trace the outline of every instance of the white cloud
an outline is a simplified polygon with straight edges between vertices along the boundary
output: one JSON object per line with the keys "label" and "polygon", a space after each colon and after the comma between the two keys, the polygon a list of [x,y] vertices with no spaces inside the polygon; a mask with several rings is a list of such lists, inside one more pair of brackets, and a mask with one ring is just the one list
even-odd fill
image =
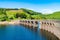
{"label": "white cloud", "polygon": [[46,14],[44,13],[48,14],[55,12],[54,11],[50,9],[43,9],[39,12],[43,12],[41,13]]}

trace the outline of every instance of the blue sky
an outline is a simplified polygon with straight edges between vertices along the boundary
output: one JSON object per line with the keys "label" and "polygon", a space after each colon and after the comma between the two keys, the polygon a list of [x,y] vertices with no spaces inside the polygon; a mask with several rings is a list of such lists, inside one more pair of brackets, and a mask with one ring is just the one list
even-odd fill
{"label": "blue sky", "polygon": [[60,11],[60,0],[0,0],[0,7],[3,8],[25,8],[29,9],[40,12],[45,13],[51,13],[56,11]]}

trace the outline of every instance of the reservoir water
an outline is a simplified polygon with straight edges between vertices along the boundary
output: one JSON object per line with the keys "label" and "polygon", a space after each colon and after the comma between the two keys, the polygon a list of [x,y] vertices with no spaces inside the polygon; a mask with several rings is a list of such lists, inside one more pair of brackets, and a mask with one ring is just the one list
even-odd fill
{"label": "reservoir water", "polygon": [[0,40],[47,40],[46,36],[43,36],[40,31],[36,31],[25,27],[26,26],[18,25],[8,25],[4,26],[6,25],[2,26],[0,24]]}

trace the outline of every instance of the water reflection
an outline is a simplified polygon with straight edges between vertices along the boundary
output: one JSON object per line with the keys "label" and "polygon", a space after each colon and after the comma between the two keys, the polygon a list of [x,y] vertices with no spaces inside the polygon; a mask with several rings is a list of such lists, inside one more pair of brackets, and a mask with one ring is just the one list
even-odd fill
{"label": "water reflection", "polygon": [[0,40],[58,40],[58,38],[54,36],[54,35],[47,32],[43,30],[37,30],[37,28],[27,27],[28,26],[16,25],[0,25]]}
{"label": "water reflection", "polygon": [[35,32],[41,36],[43,38],[44,36],[45,39],[43,40],[59,40],[54,34],[49,32],[45,30],[38,30],[36,27],[35,29],[27,27],[30,29],[34,32]]}
{"label": "water reflection", "polygon": [[0,25],[0,40],[46,40],[46,38],[41,36],[36,30],[32,29],[30,28],[32,27],[28,27],[20,25]]}

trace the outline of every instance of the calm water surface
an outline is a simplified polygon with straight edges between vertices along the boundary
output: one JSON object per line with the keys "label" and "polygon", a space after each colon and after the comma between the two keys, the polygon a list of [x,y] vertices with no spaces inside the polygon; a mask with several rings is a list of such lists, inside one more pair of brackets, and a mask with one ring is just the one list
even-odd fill
{"label": "calm water surface", "polygon": [[0,26],[0,40],[46,40],[46,37],[41,35],[40,31],[35,31],[25,27],[21,25],[8,25],[4,26]]}

